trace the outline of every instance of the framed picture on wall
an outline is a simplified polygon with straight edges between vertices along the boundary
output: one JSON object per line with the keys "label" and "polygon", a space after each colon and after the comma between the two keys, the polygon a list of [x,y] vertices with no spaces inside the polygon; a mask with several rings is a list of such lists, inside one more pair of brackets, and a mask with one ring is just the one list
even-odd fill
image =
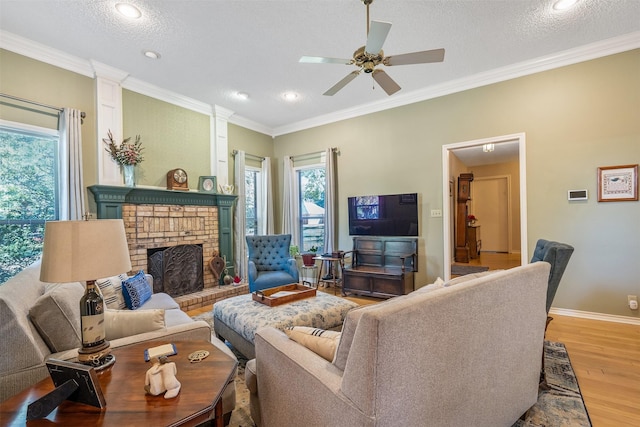
{"label": "framed picture on wall", "polygon": [[604,202],[627,201],[638,201],[638,164],[633,165],[598,167],[598,202]]}

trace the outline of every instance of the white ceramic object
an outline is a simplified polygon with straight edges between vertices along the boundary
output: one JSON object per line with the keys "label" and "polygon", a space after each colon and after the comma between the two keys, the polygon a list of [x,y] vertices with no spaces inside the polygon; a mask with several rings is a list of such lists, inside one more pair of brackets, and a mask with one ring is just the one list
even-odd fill
{"label": "white ceramic object", "polygon": [[234,186],[230,184],[220,184],[220,191],[224,194],[228,195],[232,194],[234,190]]}

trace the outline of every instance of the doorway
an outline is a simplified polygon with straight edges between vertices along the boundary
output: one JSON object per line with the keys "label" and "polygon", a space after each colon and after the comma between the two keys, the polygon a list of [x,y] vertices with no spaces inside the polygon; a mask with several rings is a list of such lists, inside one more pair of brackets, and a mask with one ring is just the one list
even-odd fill
{"label": "doorway", "polygon": [[[450,279],[453,256],[454,242],[451,238],[455,222],[452,207],[452,198],[456,197],[455,192],[451,192],[450,182],[457,179],[457,171],[460,167],[459,162],[464,166],[466,159],[477,158],[481,155],[485,156],[483,161],[495,164],[512,161],[514,157],[518,161],[519,179],[519,210],[520,226],[518,231],[520,235],[520,258],[522,266],[528,262],[526,204],[526,160],[525,133],[520,133],[443,145],[443,199],[442,203],[443,209],[443,243],[444,252],[443,267],[445,280]],[[482,240],[488,234],[483,231]],[[513,249],[510,244],[508,241],[508,250]],[[472,192],[476,185],[472,182]],[[459,165],[454,164],[454,159]]]}
{"label": "doorway", "polygon": [[479,224],[481,228],[481,251],[506,253],[511,252],[511,188],[510,176],[480,177],[475,177],[471,187],[471,193],[470,212],[480,219]]}

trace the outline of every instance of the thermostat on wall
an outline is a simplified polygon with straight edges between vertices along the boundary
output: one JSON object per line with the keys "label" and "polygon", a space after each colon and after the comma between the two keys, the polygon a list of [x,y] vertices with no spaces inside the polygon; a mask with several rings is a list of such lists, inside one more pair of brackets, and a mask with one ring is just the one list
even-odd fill
{"label": "thermostat on wall", "polygon": [[568,190],[568,199],[569,201],[582,200],[587,200],[588,198],[588,192],[585,188],[584,190]]}

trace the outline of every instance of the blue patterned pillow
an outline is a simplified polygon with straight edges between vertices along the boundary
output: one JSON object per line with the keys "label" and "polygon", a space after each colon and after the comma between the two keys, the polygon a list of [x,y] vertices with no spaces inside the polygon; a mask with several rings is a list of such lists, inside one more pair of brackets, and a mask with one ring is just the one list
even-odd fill
{"label": "blue patterned pillow", "polygon": [[126,306],[132,310],[138,309],[144,303],[151,298],[152,292],[147,281],[143,270],[140,270],[136,275],[122,282],[122,291]]}

